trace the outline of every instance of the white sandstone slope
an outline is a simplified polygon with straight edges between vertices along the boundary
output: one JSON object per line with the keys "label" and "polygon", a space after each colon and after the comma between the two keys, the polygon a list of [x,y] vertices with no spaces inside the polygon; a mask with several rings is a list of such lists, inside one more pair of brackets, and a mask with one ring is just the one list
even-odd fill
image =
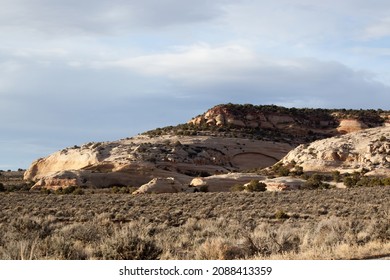
{"label": "white sandstone slope", "polygon": [[336,170],[343,172],[359,171],[363,169],[370,171],[370,175],[390,175],[390,126],[373,128],[347,134],[313,142],[309,144],[300,145],[289,153],[280,161],[284,164],[295,162],[297,165],[302,166],[304,171],[312,171],[327,172]]}
{"label": "white sandstone slope", "polygon": [[33,162],[29,168],[24,175],[25,179],[32,180],[40,179],[44,176],[48,176],[53,174],[59,171],[72,170],[76,170],[84,168],[99,163],[98,143],[92,143],[81,146],[81,147],[67,148],[56,152],[52,154],[45,158],[41,158]]}

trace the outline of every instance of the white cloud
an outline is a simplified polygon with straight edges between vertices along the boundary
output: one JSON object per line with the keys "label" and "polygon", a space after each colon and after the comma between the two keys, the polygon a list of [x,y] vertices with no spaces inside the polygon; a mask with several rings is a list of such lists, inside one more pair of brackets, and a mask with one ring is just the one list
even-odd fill
{"label": "white cloud", "polygon": [[217,81],[223,79],[234,78],[236,74],[242,71],[247,70],[251,67],[252,62],[256,57],[254,52],[244,47],[237,45],[230,45],[214,48],[206,44],[192,45],[194,46],[176,48],[173,52],[140,56],[136,57],[127,58],[107,63],[106,66],[123,67],[141,73],[148,75],[161,75],[172,79],[176,79],[184,81],[188,83],[193,83]]}
{"label": "white cloud", "polygon": [[390,35],[390,17],[386,17],[366,27],[363,31],[362,35],[362,39],[366,40],[375,39],[379,39],[385,37],[389,37]]}
{"label": "white cloud", "polygon": [[228,0],[219,0],[213,1],[201,0],[194,2],[190,2],[178,0],[168,0],[164,1],[154,0],[133,1],[117,0],[110,1],[104,0],[88,0],[80,1],[70,0],[66,1],[56,0],[1,0],[0,23],[2,29],[17,30],[50,34],[50,36],[60,36],[108,34],[114,34],[118,32],[127,32],[139,29],[146,28],[160,29],[168,26],[188,24],[193,23],[207,21],[220,16],[220,5]]}
{"label": "white cloud", "polygon": [[215,47],[205,44],[199,44],[188,47],[177,48],[171,52],[127,58],[102,64],[101,67],[122,67],[147,76],[158,76],[181,82],[196,88],[214,84],[235,84],[244,86],[248,83],[261,87],[265,85],[284,88],[283,83],[293,87],[298,86],[303,88],[310,87],[321,86],[320,90],[328,83],[328,87],[339,84],[345,85],[354,81],[374,83],[374,74],[366,71],[356,71],[338,62],[330,62],[306,58],[290,58],[274,57],[259,53],[248,47],[237,44]]}

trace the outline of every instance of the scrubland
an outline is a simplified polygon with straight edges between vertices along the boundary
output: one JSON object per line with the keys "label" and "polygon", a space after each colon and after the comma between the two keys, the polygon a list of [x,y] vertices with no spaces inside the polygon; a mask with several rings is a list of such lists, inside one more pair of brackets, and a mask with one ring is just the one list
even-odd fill
{"label": "scrubland", "polygon": [[144,259],[363,259],[390,256],[390,187],[362,187],[349,189],[328,189],[249,193],[242,192],[226,193],[190,193],[137,195],[86,190],[82,195],[49,194],[25,192],[0,192],[0,259]]}

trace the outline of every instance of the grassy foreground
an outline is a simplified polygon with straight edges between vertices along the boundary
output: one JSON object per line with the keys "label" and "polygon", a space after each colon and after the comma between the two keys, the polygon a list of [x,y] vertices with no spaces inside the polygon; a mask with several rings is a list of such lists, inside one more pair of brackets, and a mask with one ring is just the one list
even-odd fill
{"label": "grassy foreground", "polygon": [[91,193],[87,192],[83,195],[63,195],[20,192],[0,193],[0,259],[202,259],[352,259],[377,258],[390,255],[390,187],[317,190],[303,190],[277,193],[273,192],[251,193],[208,193],[148,195],[134,196],[129,194]]}

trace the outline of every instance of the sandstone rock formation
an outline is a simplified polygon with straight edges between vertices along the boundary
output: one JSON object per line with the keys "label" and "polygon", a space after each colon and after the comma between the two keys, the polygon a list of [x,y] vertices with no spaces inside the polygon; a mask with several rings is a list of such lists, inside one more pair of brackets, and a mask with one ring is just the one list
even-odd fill
{"label": "sandstone rock formation", "polygon": [[203,178],[194,178],[190,183],[190,188],[198,190],[203,186],[206,187],[207,185],[207,191],[212,192],[226,192],[230,191],[233,186],[237,184],[243,185],[253,180],[264,180],[265,177],[257,174],[239,173],[228,173],[230,174],[215,175]]}
{"label": "sandstone rock formation", "polygon": [[166,135],[157,137],[141,136],[112,142],[98,143],[89,143],[79,147],[67,148],[51,155],[46,158],[35,161],[25,173],[24,179],[37,182],[33,188],[50,188],[54,189],[69,185],[102,187],[115,186],[134,186],[138,187],[156,177],[172,177],[187,185],[193,177],[220,174],[272,165],[279,160],[293,148],[291,144],[248,139],[224,138],[201,136],[174,136]]}
{"label": "sandstone rock formation", "polygon": [[294,190],[298,189],[304,186],[306,180],[290,177],[277,177],[279,178],[275,178],[262,180],[259,181],[266,184],[268,192],[269,191],[277,191]]}
{"label": "sandstone rock formation", "polygon": [[207,191],[212,192],[226,192],[230,191],[234,185],[247,185],[250,181],[255,180],[266,184],[267,191],[278,191],[295,190],[303,187],[306,181],[302,179],[290,177],[281,177],[269,179],[264,176],[256,174],[246,173],[229,173],[231,174],[217,175],[211,176],[204,178],[195,178],[191,181],[189,190],[200,190],[201,187],[207,187]]}
{"label": "sandstone rock formation", "polygon": [[334,147],[329,150],[327,141],[321,148],[308,145],[311,141],[372,127],[382,126],[388,122],[390,112],[378,111],[368,111],[309,109],[291,109],[274,106],[235,105],[228,104],[216,106],[205,113],[191,120],[186,124],[154,130],[138,136],[111,142],[91,143],[64,149],[46,157],[35,161],[25,173],[24,180],[36,182],[33,188],[48,188],[55,189],[72,185],[92,187],[131,186],[139,187],[153,179],[172,177],[179,183],[186,187],[194,177],[208,177],[200,180],[206,181],[211,191],[224,191],[230,187],[230,183],[245,182],[248,178],[241,174],[235,179],[229,178],[228,173],[264,168],[273,165],[299,144],[305,143],[306,146],[301,146],[284,161],[289,161],[294,157],[306,169],[330,169],[337,165],[342,169],[359,166],[386,167],[386,163],[390,161],[390,155],[386,154],[388,149],[386,145],[378,147],[375,141],[365,148],[372,151],[362,157],[357,143],[355,148],[351,148],[349,142]]}
{"label": "sandstone rock formation", "polygon": [[354,119],[342,119],[340,122],[339,126],[337,127],[337,131],[339,131],[341,133],[348,133],[362,130],[368,128],[368,126],[361,121]]}
{"label": "sandstone rock formation", "polygon": [[134,192],[134,194],[155,193],[155,194],[162,193],[173,193],[182,192],[186,190],[186,189],[183,184],[176,180],[172,177],[167,177],[169,178],[155,178],[146,184],[142,185],[138,190]]}
{"label": "sandstone rock formation", "polygon": [[92,187],[103,188],[113,186],[131,186],[130,182],[137,182],[140,186],[145,180],[145,178],[139,178],[140,176],[135,173],[119,172],[98,172],[87,170],[65,170],[51,173],[40,178],[38,180],[31,189],[39,189],[43,188],[55,190],[61,188],[65,188],[71,186]]}
{"label": "sandstone rock formation", "polygon": [[300,145],[280,161],[286,165],[293,162],[302,167],[304,171],[309,171],[328,172],[337,170],[341,172],[349,172],[365,170],[370,172],[366,175],[379,175],[390,174],[390,126],[372,128],[313,142],[314,143]]}

